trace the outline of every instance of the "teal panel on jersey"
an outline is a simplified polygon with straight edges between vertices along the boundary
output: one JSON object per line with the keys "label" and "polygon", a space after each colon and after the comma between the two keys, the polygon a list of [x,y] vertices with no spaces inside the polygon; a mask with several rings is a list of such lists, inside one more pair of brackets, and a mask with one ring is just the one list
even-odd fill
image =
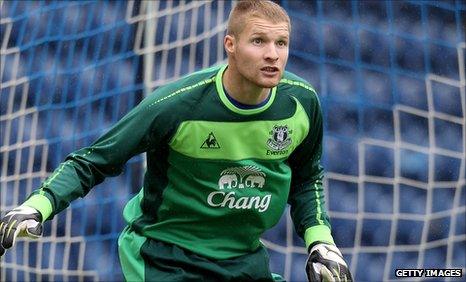
{"label": "teal panel on jersey", "polygon": [[137,195],[134,196],[125,206],[123,212],[123,216],[126,221],[129,225],[131,225],[133,221],[139,217],[143,214],[143,212],[141,208],[141,203],[143,199],[143,196],[144,188],[142,188]]}
{"label": "teal panel on jersey", "polygon": [[146,281],[145,272],[145,263],[140,253],[140,250],[146,241],[148,239],[138,234],[132,230],[127,226],[120,235],[118,239],[118,246],[120,262],[124,276],[126,281]]}

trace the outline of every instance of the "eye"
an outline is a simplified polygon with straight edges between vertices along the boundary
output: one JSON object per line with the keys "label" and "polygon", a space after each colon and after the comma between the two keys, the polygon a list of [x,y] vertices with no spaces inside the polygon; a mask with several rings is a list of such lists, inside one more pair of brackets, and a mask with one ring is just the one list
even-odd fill
{"label": "eye", "polygon": [[288,42],[283,40],[281,40],[277,42],[277,45],[281,47],[286,47],[288,44]]}
{"label": "eye", "polygon": [[256,45],[261,45],[259,44],[263,43],[263,40],[260,38],[254,38],[252,41],[252,43]]}

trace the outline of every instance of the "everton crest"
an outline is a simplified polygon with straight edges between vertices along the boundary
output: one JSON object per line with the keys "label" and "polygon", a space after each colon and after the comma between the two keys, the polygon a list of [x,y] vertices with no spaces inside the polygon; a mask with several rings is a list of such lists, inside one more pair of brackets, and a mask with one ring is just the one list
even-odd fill
{"label": "everton crest", "polygon": [[271,131],[270,132],[271,137],[268,139],[267,143],[268,147],[274,151],[282,151],[286,149],[292,142],[291,138],[292,130],[289,130],[287,125],[275,125]]}

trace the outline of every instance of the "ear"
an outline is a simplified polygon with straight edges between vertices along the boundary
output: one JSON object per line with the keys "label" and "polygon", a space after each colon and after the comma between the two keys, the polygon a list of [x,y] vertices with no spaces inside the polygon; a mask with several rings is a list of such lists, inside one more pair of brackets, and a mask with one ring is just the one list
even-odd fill
{"label": "ear", "polygon": [[231,35],[226,35],[224,38],[224,46],[225,50],[227,53],[229,55],[235,52],[235,37]]}

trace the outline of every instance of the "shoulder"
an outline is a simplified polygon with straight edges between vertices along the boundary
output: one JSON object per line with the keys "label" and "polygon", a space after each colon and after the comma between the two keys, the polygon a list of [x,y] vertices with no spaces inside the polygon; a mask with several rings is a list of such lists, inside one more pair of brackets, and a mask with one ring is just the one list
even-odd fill
{"label": "shoulder", "polygon": [[133,111],[132,114],[141,116],[139,120],[150,121],[151,127],[158,129],[152,131],[154,140],[169,140],[174,133],[179,123],[189,117],[195,107],[197,102],[207,90],[210,87],[215,87],[213,80],[220,67],[215,67],[195,72],[158,88],[147,96]]}
{"label": "shoulder", "polygon": [[278,86],[278,91],[285,94],[295,98],[304,106],[307,105],[311,105],[320,104],[318,96],[316,91],[312,85],[309,82],[295,74],[287,71],[286,70]]}
{"label": "shoulder", "polygon": [[286,70],[283,76],[283,77],[280,81],[279,87],[283,88],[284,90],[293,91],[300,94],[313,96],[317,96],[317,94],[314,88],[309,82],[295,74],[287,71]]}
{"label": "shoulder", "polygon": [[197,94],[198,95],[202,94],[207,87],[215,87],[215,77],[221,66],[215,66],[192,73],[158,88],[148,95],[145,102],[146,105],[152,107],[157,105],[178,103],[180,101],[187,99],[195,99]]}

